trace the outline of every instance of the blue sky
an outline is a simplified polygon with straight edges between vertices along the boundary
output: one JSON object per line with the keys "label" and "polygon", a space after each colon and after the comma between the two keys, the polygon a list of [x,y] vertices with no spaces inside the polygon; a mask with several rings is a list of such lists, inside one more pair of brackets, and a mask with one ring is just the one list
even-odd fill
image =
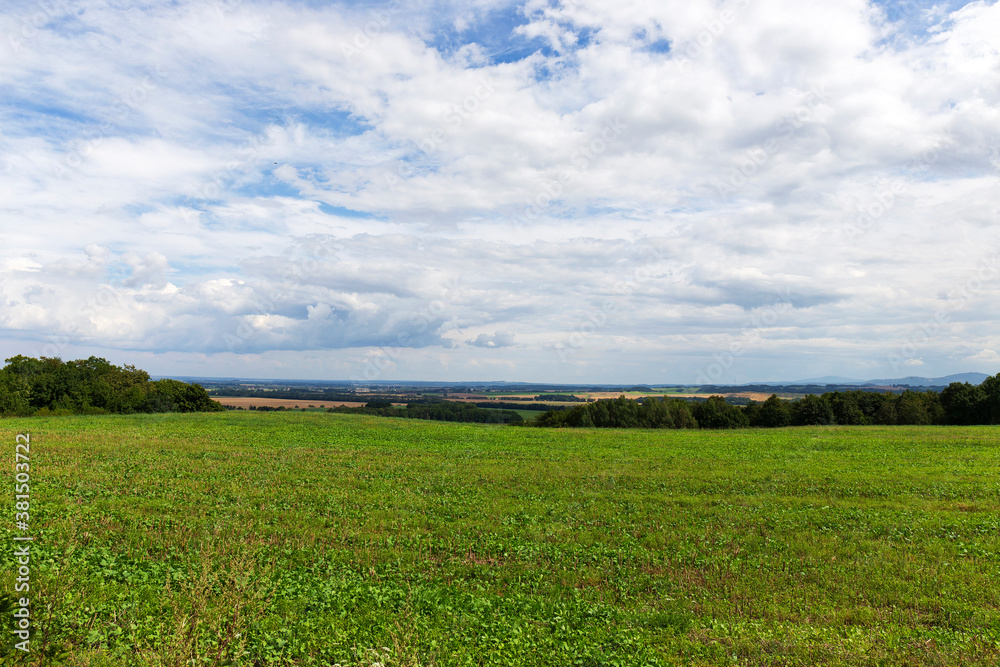
{"label": "blue sky", "polygon": [[844,1],[809,7],[786,0],[705,2],[564,0],[384,3],[213,1],[124,3],[6,2],[0,13],[0,353],[80,358],[95,354],[158,374],[359,380],[493,380],[561,382],[741,382],[835,375],[866,378],[1000,371],[1000,48],[1000,7],[994,2]]}

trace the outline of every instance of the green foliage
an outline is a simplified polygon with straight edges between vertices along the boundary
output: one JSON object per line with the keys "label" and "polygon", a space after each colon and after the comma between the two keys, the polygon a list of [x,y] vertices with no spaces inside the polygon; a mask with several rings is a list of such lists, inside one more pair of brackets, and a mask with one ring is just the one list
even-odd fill
{"label": "green foliage", "polygon": [[712,396],[690,409],[684,400],[648,397],[641,402],[629,400],[622,396],[575,407],[562,413],[548,412],[531,422],[534,426],[551,427],[649,428],[692,428],[725,429],[752,427],[775,428],[787,426],[848,425],[955,425],[1000,424],[1000,374],[986,380],[980,388],[964,383],[953,383],[941,392],[908,390],[895,394],[856,390],[830,392],[820,395],[810,394],[796,401],[784,401],[774,394],[761,404],[751,400],[743,408],[720,396]]}
{"label": "green foliage", "polygon": [[97,357],[66,362],[58,358],[35,359],[20,355],[6,360],[7,365],[0,372],[0,415],[9,416],[53,416],[75,414],[129,414],[141,412],[196,411],[219,411],[224,409],[218,402],[211,401],[203,387],[171,380],[150,381],[149,374],[130,365],[119,367]]}
{"label": "green foliage", "polygon": [[691,411],[688,402],[680,400],[673,400],[668,402],[674,423],[674,428],[681,429],[695,429],[699,428],[698,423]]}
{"label": "green foliage", "polygon": [[604,399],[590,403],[578,405],[569,410],[561,409],[547,411],[529,424],[544,427],[588,427],[611,428],[697,428],[697,424],[686,402],[677,399],[648,397],[641,402],[621,397],[614,399]]}
{"label": "green foliage", "polygon": [[208,412],[225,410],[221,404],[211,399],[204,388],[198,384],[190,384],[171,379],[162,379],[151,383],[147,400],[148,412]]}
{"label": "green foliage", "polygon": [[693,415],[701,428],[716,429],[743,428],[749,426],[749,421],[744,411],[738,407],[727,403],[722,396],[710,396],[707,400],[696,405],[693,411]]}
{"label": "green foliage", "polygon": [[810,394],[795,403],[792,410],[792,424],[798,426],[827,425],[834,423],[834,413],[830,402],[825,395],[819,396]]}
{"label": "green foliage", "polygon": [[764,401],[755,415],[755,419],[751,419],[751,425],[757,427],[773,428],[784,427],[790,425],[792,417],[791,410],[789,403],[780,399],[777,395],[773,394]]}
{"label": "green foliage", "polygon": [[986,399],[986,394],[982,386],[974,386],[966,382],[964,383],[953,382],[941,392],[940,400],[947,415],[948,424],[967,425],[983,423],[986,419],[985,411]]}
{"label": "green foliage", "polygon": [[932,391],[918,392],[907,390],[898,396],[896,400],[897,424],[906,425],[924,425],[942,423],[944,413],[938,393]]}
{"label": "green foliage", "polygon": [[1000,424],[1000,374],[985,380],[981,386],[983,396],[980,411],[984,424],[996,425]]}
{"label": "green foliage", "polygon": [[352,407],[340,406],[327,409],[330,413],[375,415],[379,416],[469,423],[517,424],[524,421],[520,414],[509,410],[487,409],[480,408],[473,404],[464,402],[435,400],[410,402],[403,408],[394,407],[390,401],[374,400],[369,402],[363,407]]}
{"label": "green foliage", "polygon": [[25,416],[31,414],[30,401],[30,394],[31,388],[28,380],[21,375],[0,371],[0,416]]}
{"label": "green foliage", "polygon": [[862,425],[869,423],[861,407],[855,392],[851,391],[846,392],[836,391],[825,394],[833,412],[833,417],[834,423],[845,425]]}

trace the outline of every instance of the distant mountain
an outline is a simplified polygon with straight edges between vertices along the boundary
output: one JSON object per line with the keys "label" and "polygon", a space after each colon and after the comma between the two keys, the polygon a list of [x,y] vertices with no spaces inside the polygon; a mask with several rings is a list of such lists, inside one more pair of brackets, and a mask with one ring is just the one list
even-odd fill
{"label": "distant mountain", "polygon": [[819,385],[824,385],[828,384],[835,385],[864,385],[866,381],[836,376],[823,376],[823,377],[801,380],[792,384],[800,384],[804,385],[808,384]]}
{"label": "distant mountain", "polygon": [[894,385],[925,386],[946,386],[953,382],[967,382],[973,385],[978,385],[991,376],[981,373],[961,373],[935,378],[930,378],[914,376],[903,377],[905,378],[871,380],[862,384],[879,386]]}
{"label": "distant mountain", "polygon": [[836,376],[827,376],[783,382],[763,382],[743,383],[743,385],[774,386],[803,386],[807,385],[820,386],[830,385],[847,386],[881,386],[906,385],[915,387],[934,386],[946,386],[953,382],[967,382],[973,385],[979,385],[990,376],[980,373],[963,373],[935,378],[912,376],[890,379],[860,380]]}

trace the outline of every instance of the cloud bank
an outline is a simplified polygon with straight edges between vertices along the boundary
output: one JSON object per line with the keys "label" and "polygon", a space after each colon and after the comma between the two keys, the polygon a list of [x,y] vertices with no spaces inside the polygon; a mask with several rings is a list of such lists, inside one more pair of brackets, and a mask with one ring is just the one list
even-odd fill
{"label": "cloud bank", "polygon": [[831,375],[870,377],[997,370],[1000,256],[1000,7],[996,2],[936,4],[850,0],[804,9],[788,0],[738,0],[690,3],[669,0],[367,3],[156,1],[125,7],[87,0],[69,3],[8,2],[0,9],[1,99],[0,351],[71,358],[96,354],[163,374],[336,379],[521,380],[559,382],[735,382]]}

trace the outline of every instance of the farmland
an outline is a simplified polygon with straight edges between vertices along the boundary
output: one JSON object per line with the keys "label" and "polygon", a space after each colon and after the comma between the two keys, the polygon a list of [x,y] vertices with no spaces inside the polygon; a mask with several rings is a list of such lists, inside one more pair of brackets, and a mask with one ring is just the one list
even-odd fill
{"label": "farmland", "polygon": [[[1000,658],[1000,432],[994,427],[820,427],[733,431],[537,429],[427,422],[319,413],[229,412],[11,419],[0,422],[12,458],[16,433],[31,433],[33,654],[33,665],[598,665],[995,665]],[[12,594],[14,578],[11,523],[5,520],[0,593]],[[13,491],[4,505],[13,517]]]}
{"label": "farmland", "polygon": [[362,401],[333,401],[269,398],[215,396],[214,399],[219,401],[224,406],[247,409],[254,407],[269,407],[273,408],[282,407],[286,409],[315,408],[328,408],[340,406],[353,407],[362,407],[367,403]]}

